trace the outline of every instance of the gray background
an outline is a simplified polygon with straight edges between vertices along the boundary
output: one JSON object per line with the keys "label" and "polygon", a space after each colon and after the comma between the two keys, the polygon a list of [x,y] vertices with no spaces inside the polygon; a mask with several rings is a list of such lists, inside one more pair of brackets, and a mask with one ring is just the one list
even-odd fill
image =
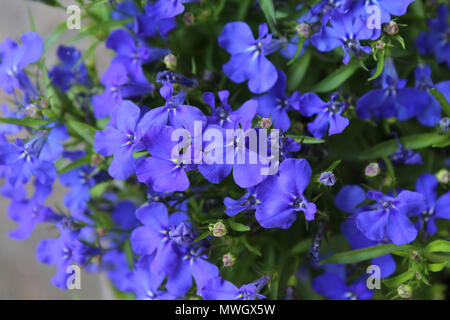
{"label": "gray background", "polygon": [[[111,299],[110,290],[104,276],[82,273],[81,282],[81,290],[64,291],[56,288],[50,283],[50,279],[56,271],[55,267],[42,264],[38,262],[35,256],[36,243],[43,239],[57,236],[56,229],[44,224],[38,226],[29,239],[24,241],[15,241],[8,237],[7,233],[15,229],[16,224],[7,217],[6,212],[10,200],[0,197],[0,299]],[[45,39],[54,28],[66,20],[67,16],[64,10],[50,7],[34,1],[26,0],[0,0],[0,42],[9,36],[17,41],[23,33],[31,31],[28,10],[30,9],[34,17],[37,32]],[[62,205],[63,197],[67,190],[58,183],[55,183],[53,193],[46,203],[48,205],[58,204]],[[98,71],[102,72],[109,63],[110,58],[103,47],[99,47],[96,53],[98,60]],[[55,46],[46,60],[46,64],[48,68],[55,62]],[[85,40],[72,44],[78,48],[86,50],[90,44]],[[63,43],[75,36],[77,31],[71,30],[60,40]],[[0,104],[7,102],[5,94],[0,94]],[[61,1],[65,5],[75,4],[75,1]]]}

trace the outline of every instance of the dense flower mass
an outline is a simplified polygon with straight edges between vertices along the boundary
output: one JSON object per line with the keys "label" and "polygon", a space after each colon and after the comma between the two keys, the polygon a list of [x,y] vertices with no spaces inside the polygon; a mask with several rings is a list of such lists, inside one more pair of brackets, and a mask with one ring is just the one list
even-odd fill
{"label": "dense flower mass", "polygon": [[[139,299],[200,299],[210,300],[303,299],[368,300],[412,297],[417,299],[444,296],[449,249],[450,205],[449,177],[450,57],[448,5],[414,0],[345,0],[277,1],[126,0],[122,1],[93,1],[82,9],[88,25],[67,45],[52,48],[55,38],[47,41],[34,31],[23,34],[19,42],[7,37],[0,45],[0,87],[8,97],[0,119],[0,161],[1,195],[11,201],[5,212],[17,227],[7,235],[16,240],[27,240],[39,224],[54,226],[59,236],[40,241],[36,249],[36,259],[57,269],[50,282],[59,289],[70,289],[75,264],[91,272],[105,273],[120,296]],[[112,57],[100,75],[93,55],[98,44],[104,46]],[[48,201],[59,182],[68,189],[59,207]],[[77,41],[86,36],[94,38],[92,47],[84,53],[77,48]],[[56,51],[56,64],[49,65],[48,51]]]}

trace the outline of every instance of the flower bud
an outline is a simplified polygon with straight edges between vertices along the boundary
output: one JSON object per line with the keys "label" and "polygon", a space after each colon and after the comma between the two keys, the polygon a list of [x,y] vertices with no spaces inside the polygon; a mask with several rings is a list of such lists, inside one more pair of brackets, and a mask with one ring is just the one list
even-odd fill
{"label": "flower bud", "polygon": [[26,116],[31,118],[35,117],[38,111],[38,107],[34,103],[30,103],[32,104],[28,104],[25,108],[25,110],[24,112]]}
{"label": "flower bud", "polygon": [[269,118],[262,118],[260,121],[259,126],[264,129],[270,129],[272,125],[272,121],[269,116]]}
{"label": "flower bud", "polygon": [[380,169],[378,163],[374,162],[366,166],[365,171],[365,175],[369,177],[374,177],[378,175],[380,171]]}
{"label": "flower bud", "polygon": [[215,237],[219,237],[219,238],[224,236],[227,234],[227,230],[225,225],[222,221],[218,221],[220,222],[215,223],[212,227],[213,236]]}
{"label": "flower bud", "polygon": [[236,259],[235,258],[231,253],[228,253],[223,256],[223,263],[224,267],[230,267],[234,265]]}
{"label": "flower bud", "polygon": [[40,107],[44,109],[49,107],[49,105],[50,105],[48,100],[46,99],[41,99],[39,103],[40,106],[42,106]]}
{"label": "flower bud", "polygon": [[394,35],[398,33],[399,32],[399,28],[397,23],[394,21],[390,21],[390,23],[386,26],[385,27],[385,32],[390,35]]}
{"label": "flower bud", "polygon": [[167,69],[171,70],[175,69],[177,64],[177,60],[176,56],[171,53],[169,53],[164,57],[163,61],[167,68]]}
{"label": "flower bud", "polygon": [[309,38],[310,34],[311,34],[311,30],[309,25],[305,23],[299,23],[295,28],[298,34],[303,37],[308,38]]}
{"label": "flower bud", "polygon": [[406,284],[401,284],[397,289],[398,295],[402,298],[410,298],[411,296],[411,288],[410,286]]}
{"label": "flower bud", "polygon": [[376,44],[376,49],[380,50],[384,50],[385,48],[385,44],[382,40],[378,40]]}
{"label": "flower bud", "polygon": [[188,25],[193,25],[195,23],[195,19],[194,15],[190,12],[186,12],[183,17],[183,21],[186,25],[190,26]]}
{"label": "flower bud", "polygon": [[332,172],[328,171],[329,172],[325,172],[321,173],[319,180],[320,182],[321,183],[327,186],[332,186],[334,185],[336,181],[336,177],[335,176]]}
{"label": "flower bud", "polygon": [[448,170],[446,169],[441,169],[436,175],[436,177],[439,182],[439,183],[446,184],[450,181],[450,175]]}
{"label": "flower bud", "polygon": [[95,167],[96,167],[101,163],[102,159],[102,157],[100,155],[96,154],[94,154],[91,159],[91,165]]}

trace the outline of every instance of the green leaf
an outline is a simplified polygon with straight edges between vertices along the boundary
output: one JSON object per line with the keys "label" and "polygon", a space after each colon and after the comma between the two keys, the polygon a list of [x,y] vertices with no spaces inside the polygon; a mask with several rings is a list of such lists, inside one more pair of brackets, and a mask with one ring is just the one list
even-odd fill
{"label": "green leaf", "polygon": [[437,99],[441,106],[443,111],[447,117],[450,117],[450,105],[447,100],[446,98],[441,92],[434,88],[430,89],[430,91],[436,99]]}
{"label": "green leaf", "polygon": [[232,220],[228,220],[227,223],[231,228],[232,229],[236,231],[241,232],[250,231],[250,227],[246,225],[239,223],[236,222]]}
{"label": "green leaf", "polygon": [[[404,137],[400,138],[400,141],[405,148],[409,148],[415,150],[425,148],[441,142],[447,140],[449,136],[442,135],[438,133],[426,133],[422,134],[417,134]],[[398,150],[398,146],[396,140],[392,139],[381,143],[376,145],[368,150],[364,151],[358,156],[359,160],[366,160],[378,158],[386,157],[393,154]]]}
{"label": "green leaf", "polygon": [[298,43],[296,51],[293,57],[287,62],[287,66],[289,66],[297,60],[297,58],[301,51],[303,47],[305,40],[305,38],[303,37],[298,40]]}
{"label": "green leaf", "polygon": [[195,239],[194,238],[194,242],[198,242],[204,239],[210,235],[211,233],[211,231],[209,230],[207,231],[206,231],[199,236]]}
{"label": "green leaf", "polygon": [[435,240],[427,245],[425,248],[425,252],[428,253],[439,252],[443,252],[450,253],[450,241],[442,240]]}
{"label": "green leaf", "polygon": [[89,9],[99,5],[105,4],[110,0],[99,0],[95,1],[90,2],[92,3],[87,4],[82,8],[86,9]]}
{"label": "green leaf", "polygon": [[381,51],[377,54],[377,67],[376,71],[374,75],[367,80],[370,81],[371,81],[379,77],[384,69],[385,59],[385,50]]}
{"label": "green leaf", "polygon": [[350,264],[367,260],[377,257],[385,255],[394,251],[405,251],[410,249],[410,246],[397,246],[393,244],[385,244],[357,250],[354,250],[336,254],[323,260],[318,263],[321,264],[336,263],[343,264]]}
{"label": "green leaf", "polygon": [[50,34],[45,40],[44,43],[44,51],[43,55],[49,51],[58,41],[67,30],[67,25],[65,20],[64,22],[58,25]]}
{"label": "green leaf", "polygon": [[92,146],[94,145],[95,135],[97,130],[89,125],[78,121],[73,119],[68,119],[66,123],[67,127],[71,129],[81,137]]}
{"label": "green leaf", "polygon": [[34,32],[38,32],[36,31],[37,29],[36,30],[35,20],[33,14],[30,8],[28,8],[28,12],[30,24],[31,30]]}
{"label": "green leaf", "polygon": [[129,238],[125,240],[124,247],[123,249],[126,255],[127,262],[128,264],[128,266],[132,271],[134,268],[133,254],[130,241]]}
{"label": "green leaf", "polygon": [[247,241],[245,235],[243,238],[242,236],[243,242],[244,244],[247,249],[251,252],[259,256],[262,256],[261,252],[256,248],[250,245]]}
{"label": "green leaf", "polygon": [[412,270],[409,270],[397,276],[386,279],[383,280],[383,282],[386,286],[391,287],[397,287],[413,278],[415,274],[416,273]]}
{"label": "green leaf", "polygon": [[58,169],[58,174],[62,174],[71,171],[84,165],[90,163],[91,159],[91,155],[87,155],[87,156],[80,158],[69,164],[63,168],[59,170]]}
{"label": "green leaf", "polygon": [[405,42],[403,38],[399,35],[398,34],[394,36],[394,38],[401,46],[403,50],[406,50]]}
{"label": "green leaf", "polygon": [[26,118],[0,118],[0,122],[2,123],[6,123],[10,124],[19,125],[27,127],[37,127],[51,123],[52,121],[40,119]]}
{"label": "green leaf", "polygon": [[276,34],[278,33],[275,26],[276,26],[276,22],[274,5],[272,0],[259,0],[259,4],[265,16],[267,22],[272,33]]}
{"label": "green leaf", "polygon": [[312,55],[310,50],[306,50],[306,52],[299,58],[289,67],[288,74],[288,89],[291,91],[297,90],[305,75],[310,63]]}
{"label": "green leaf", "polygon": [[348,79],[359,69],[360,65],[360,61],[358,59],[354,59],[347,64],[341,67],[314,86],[311,91],[320,93],[324,92],[328,92],[333,90],[337,88]]}
{"label": "green leaf", "polygon": [[428,264],[428,270],[432,272],[439,272],[445,268],[447,266],[448,262],[447,260],[446,262],[433,264]]}
{"label": "green leaf", "polygon": [[325,140],[321,139],[319,139],[307,136],[289,135],[287,135],[287,136],[292,138],[297,142],[301,144],[320,144],[325,142]]}
{"label": "green leaf", "polygon": [[111,181],[104,181],[106,182],[102,182],[96,185],[90,189],[90,194],[91,198],[100,198],[109,186],[110,182]]}
{"label": "green leaf", "polygon": [[331,171],[333,171],[341,162],[341,160],[337,160],[335,161],[325,170],[326,172]]}

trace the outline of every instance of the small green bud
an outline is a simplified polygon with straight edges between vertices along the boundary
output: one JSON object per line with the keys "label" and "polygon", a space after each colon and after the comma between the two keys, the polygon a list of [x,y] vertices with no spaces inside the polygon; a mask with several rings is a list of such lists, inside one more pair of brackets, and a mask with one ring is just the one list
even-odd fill
{"label": "small green bud", "polygon": [[402,298],[409,298],[411,297],[411,293],[412,291],[410,286],[406,284],[401,284],[397,289],[398,295]]}
{"label": "small green bud", "polygon": [[215,223],[212,227],[213,236],[216,237],[220,237],[218,238],[225,236],[227,233],[227,229],[225,225],[222,221],[218,221],[220,222]]}

